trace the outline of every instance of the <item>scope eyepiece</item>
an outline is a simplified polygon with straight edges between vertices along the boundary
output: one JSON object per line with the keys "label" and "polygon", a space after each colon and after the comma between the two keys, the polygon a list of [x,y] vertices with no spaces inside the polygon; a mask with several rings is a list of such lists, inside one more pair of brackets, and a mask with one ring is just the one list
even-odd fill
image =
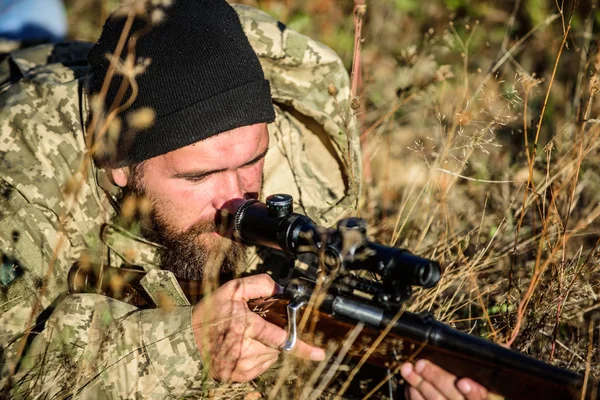
{"label": "scope eyepiece", "polygon": [[431,261],[425,265],[421,268],[419,270],[416,281],[416,285],[421,286],[425,288],[430,288],[435,286],[439,281],[441,277],[441,269],[440,264],[434,261]]}

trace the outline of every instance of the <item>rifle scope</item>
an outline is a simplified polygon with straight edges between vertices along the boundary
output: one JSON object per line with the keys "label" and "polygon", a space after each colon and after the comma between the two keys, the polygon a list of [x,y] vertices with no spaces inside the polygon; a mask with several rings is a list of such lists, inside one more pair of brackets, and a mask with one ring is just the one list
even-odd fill
{"label": "rifle scope", "polygon": [[414,255],[407,250],[379,244],[366,239],[366,222],[358,218],[348,218],[340,221],[336,229],[317,226],[309,217],[293,212],[293,198],[286,194],[277,194],[268,197],[265,203],[255,200],[248,200],[239,207],[234,218],[236,236],[246,242],[280,250],[295,254],[305,253],[322,254],[325,266],[331,269],[340,268],[347,270],[366,270],[379,274],[383,279],[409,286],[433,287],[440,280],[441,268],[437,262]]}

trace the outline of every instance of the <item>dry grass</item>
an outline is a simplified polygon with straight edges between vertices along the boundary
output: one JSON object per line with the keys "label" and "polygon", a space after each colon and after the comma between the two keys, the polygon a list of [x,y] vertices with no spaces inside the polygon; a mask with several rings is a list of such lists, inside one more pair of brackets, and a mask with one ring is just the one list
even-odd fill
{"label": "dry grass", "polygon": [[[437,318],[461,330],[502,343],[546,361],[595,377],[600,377],[598,298],[600,291],[598,264],[600,175],[596,172],[600,161],[597,95],[600,65],[593,8],[561,3],[534,11],[521,1],[498,5],[492,2],[435,1],[425,5],[408,0],[395,2],[368,2],[363,28],[362,67],[353,71],[353,93],[358,96],[357,112],[365,154],[365,190],[359,212],[371,222],[371,234],[380,241],[405,247],[443,262],[446,270],[439,285],[431,291],[417,291],[408,309],[433,312]],[[264,2],[258,5],[339,51],[349,68],[355,52],[350,51],[353,2]],[[342,356],[330,349],[331,363],[322,363],[314,371],[287,358],[274,387],[267,374],[250,387],[230,389],[213,394],[217,397],[291,397],[314,398],[346,367]],[[68,1],[71,19],[85,21],[71,27],[73,37],[94,38],[100,26],[96,20],[85,19],[79,1]],[[101,1],[105,11],[112,3]]]}

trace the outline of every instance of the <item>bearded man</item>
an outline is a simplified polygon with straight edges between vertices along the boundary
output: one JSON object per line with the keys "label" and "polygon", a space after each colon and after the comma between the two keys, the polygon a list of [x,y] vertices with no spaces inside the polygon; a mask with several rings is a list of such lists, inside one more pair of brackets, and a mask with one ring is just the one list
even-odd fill
{"label": "bearded man", "polygon": [[[271,262],[267,251],[256,254],[233,241],[222,216],[233,213],[240,202],[266,193],[287,192],[297,198],[299,208],[320,224],[331,224],[355,202],[358,147],[348,110],[348,76],[334,52],[290,30],[261,12],[238,5],[235,10],[223,0],[178,0],[172,5],[129,3],[111,16],[88,56],[89,68],[76,55],[83,45],[57,45],[19,51],[4,59],[0,73],[2,84],[0,118],[0,182],[3,196],[0,219],[1,283],[0,335],[3,393],[18,397],[32,397],[159,398],[204,395],[219,382],[246,382],[264,373],[278,358],[287,333],[248,310],[247,300],[279,293],[282,288],[266,273],[230,280],[196,305],[143,310],[100,294],[67,294],[67,274],[75,261],[105,265],[135,264],[149,271],[168,271],[187,279],[216,279],[225,275],[233,277],[248,266]],[[456,382],[456,377],[423,360],[403,368],[410,398],[484,399],[485,389],[466,378]],[[298,357],[317,362],[325,358],[324,350],[299,341],[292,353]]]}

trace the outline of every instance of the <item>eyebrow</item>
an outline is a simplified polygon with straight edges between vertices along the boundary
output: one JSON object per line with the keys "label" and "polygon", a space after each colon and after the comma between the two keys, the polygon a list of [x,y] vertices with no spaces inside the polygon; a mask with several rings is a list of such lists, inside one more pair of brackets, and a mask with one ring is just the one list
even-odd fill
{"label": "eyebrow", "polygon": [[[185,179],[193,178],[196,179],[204,178],[213,174],[219,173],[228,170],[226,169],[219,169],[215,170],[201,171],[203,170],[178,173],[173,176],[174,178]],[[256,157],[249,161],[236,168],[241,168],[245,167],[250,166],[257,163],[265,157],[269,149],[268,148]]]}

